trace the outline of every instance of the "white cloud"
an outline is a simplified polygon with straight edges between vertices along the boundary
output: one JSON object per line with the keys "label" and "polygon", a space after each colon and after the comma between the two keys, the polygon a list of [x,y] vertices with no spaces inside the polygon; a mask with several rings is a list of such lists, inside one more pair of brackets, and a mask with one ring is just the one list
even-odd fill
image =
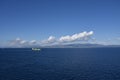
{"label": "white cloud", "polygon": [[28,41],[18,38],[17,38],[14,40],[9,41],[9,46],[7,47],[27,47],[34,46],[38,46],[40,44],[35,40]]}
{"label": "white cloud", "polygon": [[9,46],[12,47],[21,47],[28,42],[25,40],[19,39],[21,38],[16,38],[15,40],[11,40],[9,43]]}
{"label": "white cloud", "polygon": [[20,40],[20,44],[24,44],[28,42],[26,40],[22,40],[21,42]]}
{"label": "white cloud", "polygon": [[18,36],[18,38],[16,38],[16,41],[20,41],[21,40]]}
{"label": "white cloud", "polygon": [[32,44],[36,44],[38,42],[36,40],[32,40],[28,43]]}
{"label": "white cloud", "polygon": [[70,42],[80,40],[89,40],[92,35],[93,35],[93,31],[87,32],[86,31],[76,34],[70,36],[70,35],[60,37],[59,40],[61,42]]}
{"label": "white cloud", "polygon": [[50,36],[48,39],[48,42],[51,42],[55,41],[55,37],[54,36]]}
{"label": "white cloud", "polygon": [[56,42],[56,38],[53,36],[48,36],[50,37],[46,40],[41,41],[42,44],[48,44]]}
{"label": "white cloud", "polygon": [[81,41],[85,41],[92,40],[91,36],[93,35],[93,31],[88,32],[84,31],[85,32],[78,33],[71,35],[63,36],[57,39],[53,36],[49,36],[48,39],[39,41],[34,40],[28,41],[18,38],[17,38],[14,40],[9,41],[9,46],[7,47],[29,47],[32,46],[30,47],[35,46],[45,46],[58,44],[62,44],[74,42],[76,43],[80,41],[83,42]]}

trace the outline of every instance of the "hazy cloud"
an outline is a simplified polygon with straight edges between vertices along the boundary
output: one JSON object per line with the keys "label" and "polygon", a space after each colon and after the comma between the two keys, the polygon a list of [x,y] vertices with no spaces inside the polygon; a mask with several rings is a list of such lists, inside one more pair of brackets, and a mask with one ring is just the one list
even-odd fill
{"label": "hazy cloud", "polygon": [[117,38],[115,39],[120,41],[120,37]]}

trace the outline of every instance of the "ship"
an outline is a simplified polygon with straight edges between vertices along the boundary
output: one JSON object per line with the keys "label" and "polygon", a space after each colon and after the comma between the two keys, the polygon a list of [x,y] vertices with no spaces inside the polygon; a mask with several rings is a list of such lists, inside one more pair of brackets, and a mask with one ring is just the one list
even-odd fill
{"label": "ship", "polygon": [[32,48],[33,51],[40,51],[42,49],[38,48]]}

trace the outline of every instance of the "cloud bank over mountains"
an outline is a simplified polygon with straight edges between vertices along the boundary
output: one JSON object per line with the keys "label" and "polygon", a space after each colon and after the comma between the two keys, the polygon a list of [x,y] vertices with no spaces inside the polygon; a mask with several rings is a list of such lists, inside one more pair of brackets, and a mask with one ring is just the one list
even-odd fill
{"label": "cloud bank over mountains", "polygon": [[17,38],[14,40],[12,40],[8,42],[8,46],[6,47],[28,47],[43,46],[48,46],[57,44],[61,45],[59,44],[70,43],[77,42],[86,41],[86,42],[92,39],[92,35],[95,33],[92,31],[88,31],[90,32],[83,31],[85,32],[77,33],[72,35],[68,35],[62,36],[59,38],[57,38],[53,36],[49,36],[48,39],[42,40],[41,41],[33,40],[29,41],[18,38]]}

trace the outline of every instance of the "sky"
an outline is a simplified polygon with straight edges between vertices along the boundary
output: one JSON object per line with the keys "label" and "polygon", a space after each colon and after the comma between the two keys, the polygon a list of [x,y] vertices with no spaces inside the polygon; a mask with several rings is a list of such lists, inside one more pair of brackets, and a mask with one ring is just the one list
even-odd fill
{"label": "sky", "polygon": [[90,41],[101,44],[115,44],[120,45],[120,0],[0,0],[0,45],[3,46],[7,46],[9,42],[15,45],[16,45],[32,43],[39,43],[40,45],[54,43],[62,43],[69,42],[69,43],[77,41],[77,42]]}

